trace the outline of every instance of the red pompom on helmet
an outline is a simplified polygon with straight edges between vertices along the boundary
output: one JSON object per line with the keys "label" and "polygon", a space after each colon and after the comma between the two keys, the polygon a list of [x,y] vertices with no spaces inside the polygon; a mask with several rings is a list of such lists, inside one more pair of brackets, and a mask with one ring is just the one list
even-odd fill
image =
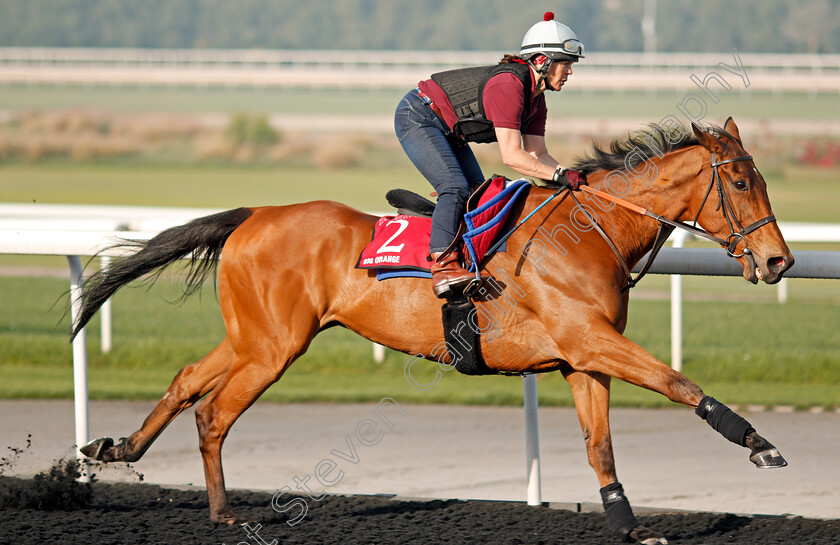
{"label": "red pompom on helmet", "polygon": [[553,20],[555,16],[553,12],[549,11],[547,11],[544,15],[544,21],[549,21]]}

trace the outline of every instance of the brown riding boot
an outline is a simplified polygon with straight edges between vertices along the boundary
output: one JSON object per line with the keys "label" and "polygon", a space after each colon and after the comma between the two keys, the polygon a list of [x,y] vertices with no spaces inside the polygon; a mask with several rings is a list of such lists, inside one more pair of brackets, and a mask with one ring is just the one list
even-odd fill
{"label": "brown riding boot", "polygon": [[443,252],[436,252],[429,255],[433,261],[431,268],[433,283],[433,291],[438,298],[444,298],[448,296],[451,288],[465,285],[475,279],[475,274],[468,271],[459,264],[459,253],[454,251],[442,256]]}

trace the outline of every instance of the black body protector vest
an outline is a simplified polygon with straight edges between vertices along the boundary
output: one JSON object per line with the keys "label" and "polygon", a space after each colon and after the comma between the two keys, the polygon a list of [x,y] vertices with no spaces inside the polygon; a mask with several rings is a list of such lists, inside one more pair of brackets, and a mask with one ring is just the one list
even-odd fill
{"label": "black body protector vest", "polygon": [[523,124],[531,98],[531,78],[530,65],[515,62],[496,65],[452,70],[433,74],[430,78],[443,89],[458,118],[453,128],[454,133],[467,142],[488,143],[497,141],[492,121],[486,119],[483,101],[483,91],[488,80],[499,73],[512,73],[523,83],[524,91]]}

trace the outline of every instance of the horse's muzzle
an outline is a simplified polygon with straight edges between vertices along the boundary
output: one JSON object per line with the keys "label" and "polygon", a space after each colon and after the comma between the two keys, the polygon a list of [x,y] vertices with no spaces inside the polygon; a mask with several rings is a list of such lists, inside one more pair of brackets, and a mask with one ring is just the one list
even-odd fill
{"label": "horse's muzzle", "polygon": [[776,284],[782,279],[785,272],[793,265],[795,261],[792,255],[771,257],[761,264],[757,264],[754,254],[748,253],[743,256],[745,260],[744,267],[744,278],[750,282],[756,285],[760,280],[769,285]]}

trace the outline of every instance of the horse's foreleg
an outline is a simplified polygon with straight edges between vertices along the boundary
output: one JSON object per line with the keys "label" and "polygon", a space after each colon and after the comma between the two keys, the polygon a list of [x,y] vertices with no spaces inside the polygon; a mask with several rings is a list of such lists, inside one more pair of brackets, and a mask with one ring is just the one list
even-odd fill
{"label": "horse's foreleg", "polygon": [[585,373],[571,370],[563,371],[564,376],[571,386],[586,447],[588,459],[597,476],[601,487],[600,491],[608,524],[613,532],[623,540],[632,540],[648,545],[668,543],[665,539],[639,523],[633,513],[629,502],[617,477],[611,440],[609,418],[610,377],[600,373]]}
{"label": "horse's foreleg", "polygon": [[787,466],[787,462],[773,445],[757,433],[750,423],[726,406],[715,399],[707,396],[703,398],[695,411],[697,415],[706,420],[709,425],[730,441],[750,449],[751,453],[749,459],[760,469],[780,468]]}
{"label": "horse's foreleg", "polygon": [[599,373],[582,373],[570,369],[562,372],[571,387],[587,451],[588,460],[595,472],[602,487],[617,481],[610,433],[609,414],[610,377]]}
{"label": "horse's foreleg", "polygon": [[215,386],[228,370],[233,359],[233,353],[226,339],[204,358],[180,370],[175,377],[164,395],[142,424],[141,428],[116,444],[109,438],[96,439],[80,449],[82,453],[94,459],[106,462],[118,461],[133,462],[139,459],[171,421],[181,412],[192,405]]}
{"label": "horse's foreleg", "polygon": [[709,425],[730,441],[750,449],[750,459],[758,468],[770,468],[785,467],[787,463],[775,447],[757,433],[749,423],[723,404],[705,395],[701,388],[686,377],[665,364],[609,326],[605,326],[571,346],[569,362],[575,370],[599,372],[662,394],[671,400],[694,408],[697,415],[706,420]]}

